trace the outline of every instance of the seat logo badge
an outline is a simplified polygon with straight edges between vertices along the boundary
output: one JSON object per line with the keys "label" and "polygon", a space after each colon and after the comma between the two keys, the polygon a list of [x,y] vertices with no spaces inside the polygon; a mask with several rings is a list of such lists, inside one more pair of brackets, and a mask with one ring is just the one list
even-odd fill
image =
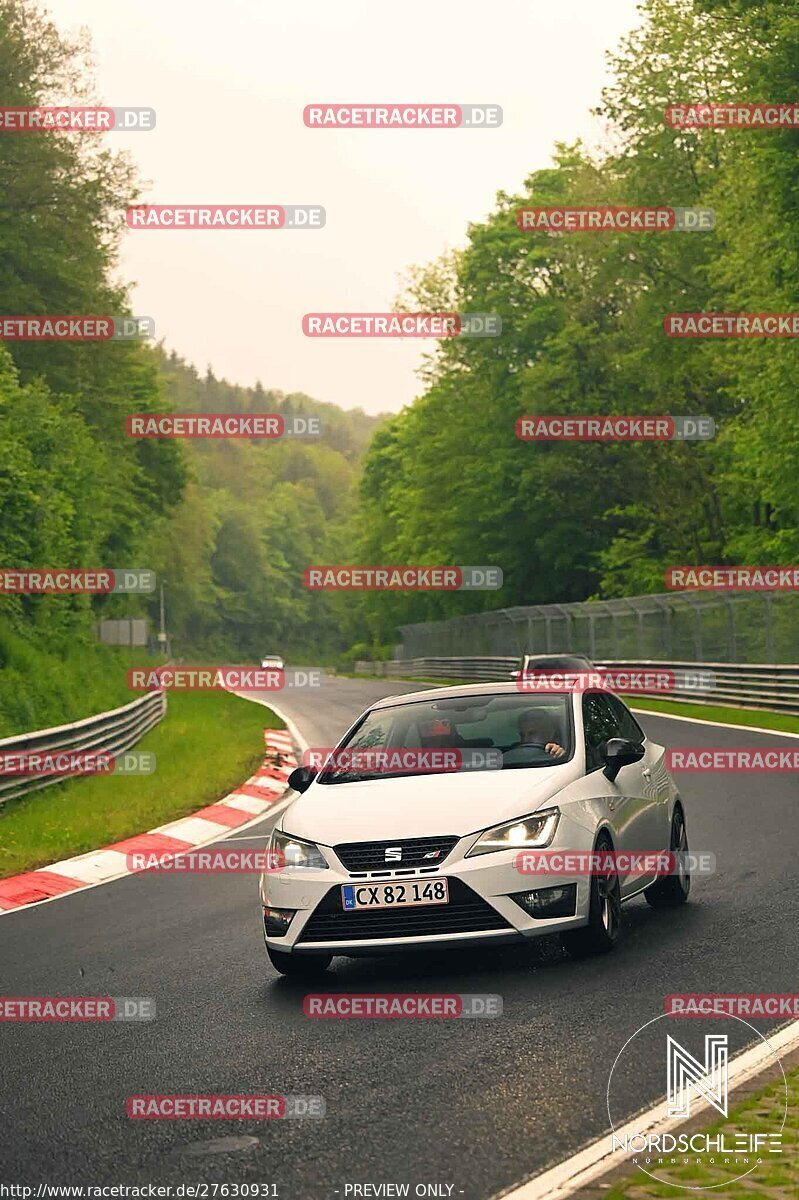
{"label": "seat logo badge", "polygon": [[402,846],[396,846],[394,847],[386,847],[384,856],[386,862],[395,861],[402,861]]}

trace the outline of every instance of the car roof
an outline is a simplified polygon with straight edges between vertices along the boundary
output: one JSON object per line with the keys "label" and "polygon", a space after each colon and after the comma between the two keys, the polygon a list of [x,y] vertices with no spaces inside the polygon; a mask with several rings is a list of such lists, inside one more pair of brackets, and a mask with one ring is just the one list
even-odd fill
{"label": "car roof", "polygon": [[545,664],[577,662],[592,664],[592,660],[585,655],[578,653],[548,654],[527,653],[523,656],[526,661],[534,660]]}
{"label": "car roof", "polygon": [[[522,694],[514,681],[507,682],[449,686],[386,697],[375,702],[370,708],[377,709],[388,708],[398,705],[418,701],[428,701],[443,698],[456,698],[461,696],[482,695]],[[565,688],[561,691],[546,691],[545,695],[572,695],[572,689]]]}

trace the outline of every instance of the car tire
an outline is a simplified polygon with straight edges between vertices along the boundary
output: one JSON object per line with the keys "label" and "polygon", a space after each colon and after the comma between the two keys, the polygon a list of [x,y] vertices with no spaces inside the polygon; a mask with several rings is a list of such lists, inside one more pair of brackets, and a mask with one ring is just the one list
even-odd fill
{"label": "car tire", "polygon": [[332,962],[332,955],[297,955],[273,949],[267,945],[267,953],[272,964],[278,972],[288,977],[303,978],[310,978],[324,973]]}
{"label": "car tire", "polygon": [[[677,907],[687,901],[690,890],[690,872],[686,866],[674,874],[665,875],[644,891],[645,899],[652,908],[657,909]],[[672,819],[670,846],[672,852],[688,852],[688,841],[684,815],[681,807],[677,804]]]}
{"label": "car tire", "polygon": [[[561,936],[562,943],[572,956],[581,957],[609,952],[616,946],[621,933],[621,903],[619,878],[617,874],[603,876],[595,874],[591,876],[589,914],[587,925],[577,929],[565,931]],[[600,834],[595,847],[595,852],[612,851],[614,847],[608,834]]]}

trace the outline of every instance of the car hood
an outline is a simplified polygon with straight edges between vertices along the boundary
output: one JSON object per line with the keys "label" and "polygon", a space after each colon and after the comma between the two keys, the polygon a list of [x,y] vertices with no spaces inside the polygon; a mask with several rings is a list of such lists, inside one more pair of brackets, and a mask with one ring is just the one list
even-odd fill
{"label": "car hood", "polygon": [[501,771],[438,774],[338,784],[314,783],[292,803],[283,818],[283,828],[295,836],[331,847],[340,842],[365,841],[445,835],[463,836],[533,812],[543,806],[581,773],[573,762],[550,767],[510,769]]}

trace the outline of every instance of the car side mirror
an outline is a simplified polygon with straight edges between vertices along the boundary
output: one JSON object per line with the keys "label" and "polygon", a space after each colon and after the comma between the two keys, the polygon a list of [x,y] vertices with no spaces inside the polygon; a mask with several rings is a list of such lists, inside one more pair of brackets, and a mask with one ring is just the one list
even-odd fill
{"label": "car side mirror", "polygon": [[318,773],[318,768],[310,766],[299,766],[292,771],[287,780],[288,786],[299,793],[305,792],[316,777]]}
{"label": "car side mirror", "polygon": [[611,781],[615,781],[622,767],[639,761],[643,758],[645,751],[643,746],[625,738],[612,738],[607,741],[604,753],[605,764],[604,775]]}

